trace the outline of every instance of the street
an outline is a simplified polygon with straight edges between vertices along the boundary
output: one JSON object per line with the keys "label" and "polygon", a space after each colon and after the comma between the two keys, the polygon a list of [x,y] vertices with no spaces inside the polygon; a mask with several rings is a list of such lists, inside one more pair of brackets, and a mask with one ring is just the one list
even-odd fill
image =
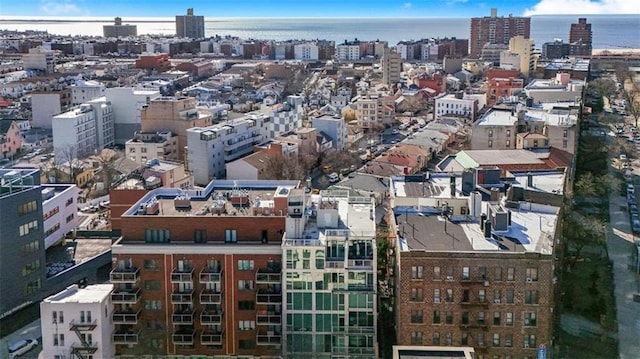
{"label": "street", "polygon": [[40,318],[3,338],[0,339],[0,358],[8,358],[8,346],[17,341],[23,339],[38,339],[38,346],[21,356],[19,357],[22,359],[36,359],[42,350],[42,334],[40,322]]}

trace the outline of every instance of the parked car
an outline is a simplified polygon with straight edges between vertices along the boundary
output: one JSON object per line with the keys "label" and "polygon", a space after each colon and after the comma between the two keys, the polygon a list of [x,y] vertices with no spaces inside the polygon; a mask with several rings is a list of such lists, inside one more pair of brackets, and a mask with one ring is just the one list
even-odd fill
{"label": "parked car", "polygon": [[335,172],[332,173],[328,175],[328,179],[330,183],[335,183],[339,181],[340,180],[339,175]]}
{"label": "parked car", "polygon": [[633,232],[640,232],[640,220],[633,220],[632,223],[632,228]]}
{"label": "parked car", "polygon": [[8,348],[9,354],[9,359],[17,358],[28,352],[37,346],[38,346],[38,341],[34,339],[23,339],[11,344]]}
{"label": "parked car", "polygon": [[633,195],[635,194],[635,188],[633,184],[627,184],[627,193]]}
{"label": "parked car", "polygon": [[630,205],[629,206],[629,211],[631,214],[636,213],[637,215],[638,211],[638,208],[636,204],[632,204]]}

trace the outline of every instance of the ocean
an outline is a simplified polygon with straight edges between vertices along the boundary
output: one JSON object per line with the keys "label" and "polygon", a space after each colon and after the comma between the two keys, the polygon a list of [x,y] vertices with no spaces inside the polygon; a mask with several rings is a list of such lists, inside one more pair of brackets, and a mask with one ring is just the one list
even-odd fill
{"label": "ocean", "polygon": [[[284,19],[268,18],[235,19],[205,19],[205,36],[235,36],[245,39],[272,39],[277,40],[300,39],[320,39],[331,40],[339,43],[348,40],[386,40],[392,46],[403,40],[417,40],[422,38],[443,37],[469,38],[470,19],[466,18],[291,18]],[[640,15],[590,15],[586,18],[592,25],[594,49],[611,49],[640,48]],[[0,29],[15,30],[47,30],[50,34],[65,35],[79,35],[102,36],[102,25],[112,23],[112,18],[91,21],[76,20],[70,21],[58,20],[54,21],[0,20]],[[573,16],[533,16],[531,22],[531,37],[539,49],[543,43],[557,39],[568,40],[571,23],[577,22],[578,15]],[[137,24],[139,34],[170,34],[175,33],[173,18],[124,18],[123,23]]]}

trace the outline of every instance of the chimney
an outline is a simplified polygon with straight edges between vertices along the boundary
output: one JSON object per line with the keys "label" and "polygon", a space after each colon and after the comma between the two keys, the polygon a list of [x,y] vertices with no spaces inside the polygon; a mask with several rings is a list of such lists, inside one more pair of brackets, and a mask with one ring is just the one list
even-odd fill
{"label": "chimney", "polygon": [[490,201],[493,202],[498,202],[500,198],[499,194],[500,192],[498,188],[493,187],[491,188]]}
{"label": "chimney", "polygon": [[485,221],[484,230],[484,235],[486,239],[491,238],[491,231],[492,227],[490,219]]}
{"label": "chimney", "polygon": [[453,173],[450,177],[450,194],[451,198],[455,198],[456,197],[455,193],[456,195],[455,189],[456,191],[456,177]]}
{"label": "chimney", "polygon": [[527,175],[527,187],[533,187],[533,176],[531,172],[528,172]]}

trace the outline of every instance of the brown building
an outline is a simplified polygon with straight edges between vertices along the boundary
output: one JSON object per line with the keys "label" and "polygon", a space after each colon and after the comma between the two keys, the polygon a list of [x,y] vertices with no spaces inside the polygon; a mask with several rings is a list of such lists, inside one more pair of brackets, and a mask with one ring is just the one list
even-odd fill
{"label": "brown building", "polygon": [[[475,348],[476,358],[534,358],[539,344],[551,345],[552,319],[554,292],[553,257],[559,207],[513,202],[519,209],[507,208],[499,190],[493,189],[490,196],[476,191],[464,195],[453,179],[453,196],[449,195],[452,182],[448,174],[432,175],[430,180],[424,183],[395,180],[392,193],[406,193],[407,197],[394,197],[395,204],[393,225],[398,237],[395,241],[396,321],[397,345],[469,346]],[[482,180],[492,184],[491,177],[499,183],[500,169],[482,173]],[[462,189],[473,180],[462,178]],[[562,175],[556,184],[562,189]]]}
{"label": "brown building", "polygon": [[212,76],[214,73],[213,63],[211,61],[201,60],[195,61],[188,61],[180,63],[176,66],[176,70],[185,71],[195,78],[200,78]]}
{"label": "brown building", "polygon": [[147,53],[146,55],[142,55],[137,59],[135,63],[135,67],[147,70],[161,72],[167,71],[171,69],[171,65],[168,54],[155,54],[151,55]]}
{"label": "brown building", "polygon": [[479,58],[483,47],[487,44],[503,44],[508,45],[510,38],[519,35],[525,37],[526,39],[530,38],[530,18],[526,17],[516,17],[509,15],[509,17],[497,17],[497,8],[491,8],[491,16],[471,19],[470,42],[470,50],[469,55],[474,58]]}
{"label": "brown building", "polygon": [[524,85],[523,79],[511,77],[505,78],[498,77],[494,77],[487,80],[487,94],[486,103],[488,107],[495,105],[501,97],[502,98],[512,96],[516,92],[523,89]]}
{"label": "brown building", "polygon": [[113,321],[116,326],[114,337],[118,358],[138,358],[144,354],[197,355],[278,356],[281,351],[281,314],[282,306],[281,281],[281,241],[284,231],[290,190],[298,186],[298,181],[218,181],[210,184],[205,190],[178,192],[161,189],[150,192],[124,213],[121,220],[122,236],[113,246],[113,268],[110,281],[116,285],[112,297],[115,307]]}
{"label": "brown building", "polygon": [[586,45],[585,52],[578,55],[591,55],[592,47],[592,35],[591,24],[587,22],[587,18],[579,18],[577,23],[571,24],[569,40],[570,45],[579,42]]}
{"label": "brown building", "polygon": [[195,98],[185,97],[160,97],[153,100],[141,110],[141,128],[142,132],[147,132],[170,131],[178,136],[179,161],[183,161],[185,157],[184,149],[187,144],[186,130],[193,127],[204,127],[212,125],[212,116],[199,111],[196,107],[196,102]]}

